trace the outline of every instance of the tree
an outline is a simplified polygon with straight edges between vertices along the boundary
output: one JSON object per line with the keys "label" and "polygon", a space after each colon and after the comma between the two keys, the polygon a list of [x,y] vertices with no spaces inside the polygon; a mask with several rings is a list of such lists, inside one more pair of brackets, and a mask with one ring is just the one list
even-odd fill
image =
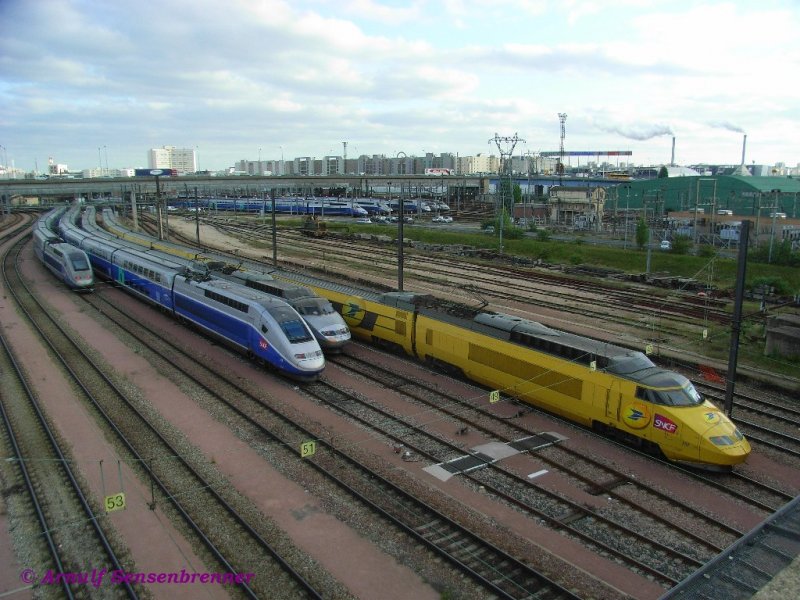
{"label": "tree", "polygon": [[679,254],[683,255],[688,253],[692,246],[692,240],[689,236],[685,235],[677,235],[673,238],[672,249],[673,254]]}
{"label": "tree", "polygon": [[514,184],[513,191],[513,195],[514,203],[521,203],[522,201],[522,193],[521,186],[518,184]]}
{"label": "tree", "polygon": [[640,218],[637,223],[635,237],[637,246],[641,250],[645,247],[649,240],[649,227],[643,218]]}
{"label": "tree", "polygon": [[669,177],[668,172],[668,170],[666,166],[662,166],[659,170],[657,177],[660,178],[667,178]]}

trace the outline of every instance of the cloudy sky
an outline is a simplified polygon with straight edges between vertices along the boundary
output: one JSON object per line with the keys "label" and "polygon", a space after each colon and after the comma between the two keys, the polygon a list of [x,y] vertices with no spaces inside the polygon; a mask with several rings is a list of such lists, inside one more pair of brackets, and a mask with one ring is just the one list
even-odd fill
{"label": "cloudy sky", "polygon": [[342,141],[348,141],[348,158],[363,154],[498,153],[492,137],[519,135],[515,154],[559,149],[559,113],[567,113],[565,150],[631,150],[636,164],[668,163],[675,135],[677,163],[740,163],[743,134],[747,133],[747,163],[800,163],[800,4],[797,0],[695,1],[673,0],[207,0],[0,0],[0,158],[21,169],[45,171],[48,157],[73,169],[97,167],[145,167],[149,148],[167,145],[197,149],[201,169],[223,169],[242,159],[342,155]]}

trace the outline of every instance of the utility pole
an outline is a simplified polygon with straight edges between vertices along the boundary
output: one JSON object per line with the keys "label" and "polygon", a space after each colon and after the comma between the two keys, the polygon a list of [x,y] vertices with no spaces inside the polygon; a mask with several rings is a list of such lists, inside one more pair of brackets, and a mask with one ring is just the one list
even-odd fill
{"label": "utility pole", "polygon": [[155,171],[151,171],[151,175],[155,175],[156,191],[156,206],[158,225],[158,240],[164,240],[163,220],[163,208],[161,202],[159,176],[162,172],[160,169]]}
{"label": "utility pole", "polygon": [[735,300],[731,331],[731,338],[726,381],[725,412],[730,418],[732,411],[738,354],[739,339],[741,328],[742,307],[743,303],[746,271],[747,251],[751,221],[743,220],[741,226],[739,244],[737,277],[735,289]]}
{"label": "utility pole", "polygon": [[196,228],[196,237],[198,245],[200,245],[200,223],[199,216],[200,212],[198,194],[198,189],[195,185],[194,190],[195,208],[195,212],[196,220],[195,218]]}
{"label": "utility pole", "polygon": [[278,264],[277,257],[277,240],[276,217],[275,209],[276,207],[276,199],[275,197],[276,193],[275,188],[272,188],[270,193],[271,201],[271,213],[272,235],[272,244],[273,266],[277,268]]}
{"label": "utility pole", "polygon": [[507,192],[510,197],[509,205],[513,208],[512,160],[514,148],[518,142],[525,143],[525,140],[518,137],[516,132],[513,137],[502,137],[495,133],[495,135],[488,143],[495,142],[500,153],[501,159],[499,185],[500,214],[499,219],[499,252],[503,254],[503,231],[505,212],[505,201],[503,189],[503,183],[504,175],[507,175]]}

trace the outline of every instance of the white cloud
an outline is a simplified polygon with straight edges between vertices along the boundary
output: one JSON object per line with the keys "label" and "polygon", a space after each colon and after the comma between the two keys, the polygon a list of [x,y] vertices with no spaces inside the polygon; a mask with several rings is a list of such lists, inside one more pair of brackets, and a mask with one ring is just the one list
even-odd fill
{"label": "white cloud", "polygon": [[489,6],[484,1],[272,0],[166,0],[156,9],[131,0],[54,0],[39,2],[0,0],[0,98],[7,109],[0,113],[5,142],[20,165],[31,164],[37,155],[64,155],[63,162],[93,161],[98,141],[119,140],[116,155],[141,162],[149,146],[179,143],[202,146],[205,166],[223,167],[260,147],[320,156],[349,138],[362,153],[420,152],[434,148],[465,154],[491,150],[486,141],[495,133],[525,137],[528,149],[553,149],[559,142],[557,112],[568,112],[567,146],[577,149],[626,145],[636,151],[635,161],[664,155],[667,134],[644,139],[659,127],[673,131],[687,161],[716,161],[729,156],[739,134],[714,124],[727,122],[748,132],[753,153],[771,160],[800,161],[795,143],[785,132],[797,132],[800,92],[788,83],[800,66],[799,17],[792,0],[767,0],[758,3],[628,0],[609,3],[584,0],[498,0]]}

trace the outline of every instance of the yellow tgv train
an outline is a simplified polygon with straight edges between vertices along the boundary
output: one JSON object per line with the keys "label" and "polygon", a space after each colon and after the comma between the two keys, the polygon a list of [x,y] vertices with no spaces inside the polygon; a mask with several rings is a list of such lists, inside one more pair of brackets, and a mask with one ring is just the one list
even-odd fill
{"label": "yellow tgv train", "polygon": [[593,429],[613,434],[646,450],[660,453],[670,460],[697,467],[723,470],[745,461],[750,452],[750,445],[732,422],[712,403],[702,398],[688,379],[677,373],[658,367],[643,353],[550,328],[536,322],[502,314],[483,312],[471,315],[464,313],[465,307],[442,303],[431,296],[400,292],[389,292],[370,298],[350,295],[310,280],[303,281],[329,300],[341,312],[353,335],[365,341],[397,349],[428,363],[463,375],[469,379]]}

